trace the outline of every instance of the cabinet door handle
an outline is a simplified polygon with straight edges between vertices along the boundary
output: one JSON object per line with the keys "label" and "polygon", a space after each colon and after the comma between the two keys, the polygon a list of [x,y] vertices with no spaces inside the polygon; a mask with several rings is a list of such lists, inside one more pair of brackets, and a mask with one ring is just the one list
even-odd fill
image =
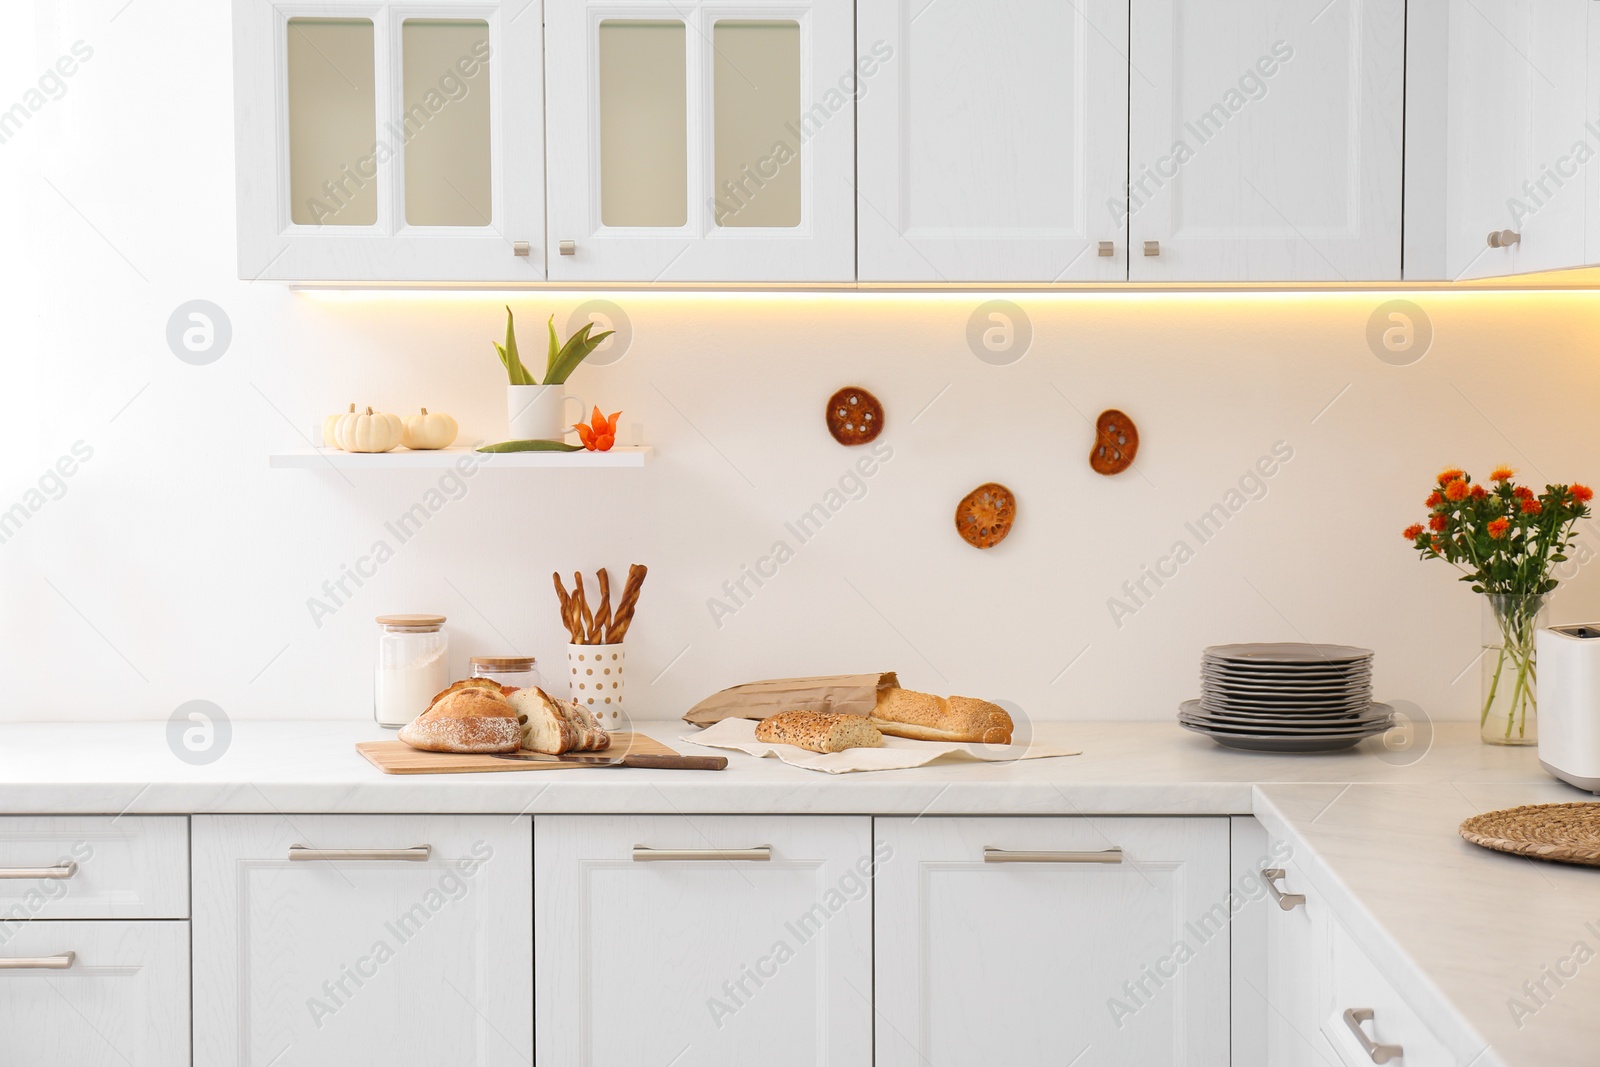
{"label": "cabinet door handle", "polygon": [[1098,257],[1111,257],[1115,255],[1115,246],[1113,241],[1098,241]]}
{"label": "cabinet door handle", "polygon": [[1493,231],[1488,235],[1487,242],[1490,248],[1504,248],[1520,244],[1521,236],[1519,232],[1508,229],[1497,231]]}
{"label": "cabinet door handle", "polygon": [[1288,911],[1305,904],[1307,899],[1304,894],[1286,893],[1281,890],[1276,883],[1286,877],[1286,870],[1279,868],[1263,869],[1260,873],[1269,892],[1282,911]]}
{"label": "cabinet door handle", "polygon": [[25,958],[0,958],[0,969],[38,969],[61,970],[72,968],[75,959],[75,952],[69,951],[47,957]]}
{"label": "cabinet door handle", "polygon": [[423,845],[402,849],[317,849],[297,844],[289,846],[288,859],[294,861],[427,861],[431,854],[431,846]]}
{"label": "cabinet door handle", "polygon": [[1343,1018],[1345,1023],[1374,1064],[1384,1064],[1404,1056],[1402,1046],[1376,1043],[1368,1037],[1361,1024],[1374,1019],[1374,1011],[1368,1008],[1354,1009],[1344,1009]]}
{"label": "cabinet door handle", "polygon": [[632,860],[640,862],[667,861],[699,861],[736,860],[766,862],[772,859],[772,847],[766,845],[743,849],[659,849],[637,844],[632,850]]}
{"label": "cabinet door handle", "polygon": [[530,242],[524,241],[515,241],[513,244],[513,255],[517,257],[521,257],[525,258],[531,256],[531,246]]}
{"label": "cabinet door handle", "polygon": [[1148,240],[1143,243],[1143,254],[1147,257],[1158,257],[1161,253],[1160,248],[1160,244],[1158,240]]}
{"label": "cabinet door handle", "polygon": [[1123,862],[1123,852],[1119,847],[1100,851],[1050,851],[1006,850],[987,845],[983,851],[985,863],[1072,863],[1119,864]]}
{"label": "cabinet door handle", "polygon": [[560,255],[565,256],[570,256],[575,255],[576,251],[575,240],[560,240],[558,243],[558,250]]}
{"label": "cabinet door handle", "polygon": [[34,867],[0,868],[0,879],[65,879],[73,877],[79,871],[76,861],[67,861],[56,866],[46,867]]}

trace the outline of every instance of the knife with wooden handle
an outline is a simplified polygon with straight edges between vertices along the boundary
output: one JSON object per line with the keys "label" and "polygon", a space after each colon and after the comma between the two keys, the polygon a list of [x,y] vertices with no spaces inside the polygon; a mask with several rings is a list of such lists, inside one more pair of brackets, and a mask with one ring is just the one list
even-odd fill
{"label": "knife with wooden handle", "polygon": [[648,754],[630,754],[619,757],[599,755],[557,755],[524,751],[494,754],[496,758],[521,761],[567,763],[580,766],[603,767],[624,767],[655,769],[708,770],[715,771],[725,769],[728,761],[724,756],[695,756]]}

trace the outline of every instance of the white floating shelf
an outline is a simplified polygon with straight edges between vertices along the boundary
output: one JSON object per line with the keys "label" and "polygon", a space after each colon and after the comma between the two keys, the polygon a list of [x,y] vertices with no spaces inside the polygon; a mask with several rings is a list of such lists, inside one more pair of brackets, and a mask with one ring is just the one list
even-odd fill
{"label": "white floating shelf", "polygon": [[453,467],[464,458],[473,458],[482,468],[632,468],[644,466],[654,456],[653,446],[616,446],[608,452],[575,451],[571,452],[477,453],[472,447],[454,446],[446,449],[416,451],[400,448],[384,453],[352,453],[330,448],[309,448],[270,454],[270,467],[281,469],[413,469]]}

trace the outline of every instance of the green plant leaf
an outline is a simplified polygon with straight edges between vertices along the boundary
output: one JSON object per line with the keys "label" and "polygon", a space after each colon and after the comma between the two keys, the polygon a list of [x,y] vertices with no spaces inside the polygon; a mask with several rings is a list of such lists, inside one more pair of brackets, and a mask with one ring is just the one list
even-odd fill
{"label": "green plant leaf", "polygon": [[511,310],[507,305],[507,317],[505,345],[496,344],[496,348],[507,371],[510,385],[538,385],[520,361],[514,330],[514,320]]}
{"label": "green plant leaf", "polygon": [[548,345],[546,375],[546,384],[559,384],[553,377],[559,355],[560,346],[553,322],[554,318],[553,313],[547,321]]}
{"label": "green plant leaf", "polygon": [[590,321],[572,335],[562,347],[547,376],[546,384],[563,384],[589,354],[615,332],[611,330],[604,331],[598,335],[590,336],[594,323]]}

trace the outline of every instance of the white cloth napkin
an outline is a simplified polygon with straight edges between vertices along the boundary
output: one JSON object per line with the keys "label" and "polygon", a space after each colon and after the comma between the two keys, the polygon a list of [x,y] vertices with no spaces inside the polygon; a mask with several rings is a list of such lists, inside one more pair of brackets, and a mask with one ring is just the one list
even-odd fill
{"label": "white cloth napkin", "polygon": [[818,753],[795,746],[758,741],[755,736],[757,721],[730,717],[698,732],[682,736],[681,740],[697,745],[738,751],[759,757],[775,756],[787,764],[832,774],[918,767],[942,758],[998,762],[1081,754],[1079,750],[1041,744],[994,745],[923,741],[885,736],[882,748],[853,748],[835,753]]}

